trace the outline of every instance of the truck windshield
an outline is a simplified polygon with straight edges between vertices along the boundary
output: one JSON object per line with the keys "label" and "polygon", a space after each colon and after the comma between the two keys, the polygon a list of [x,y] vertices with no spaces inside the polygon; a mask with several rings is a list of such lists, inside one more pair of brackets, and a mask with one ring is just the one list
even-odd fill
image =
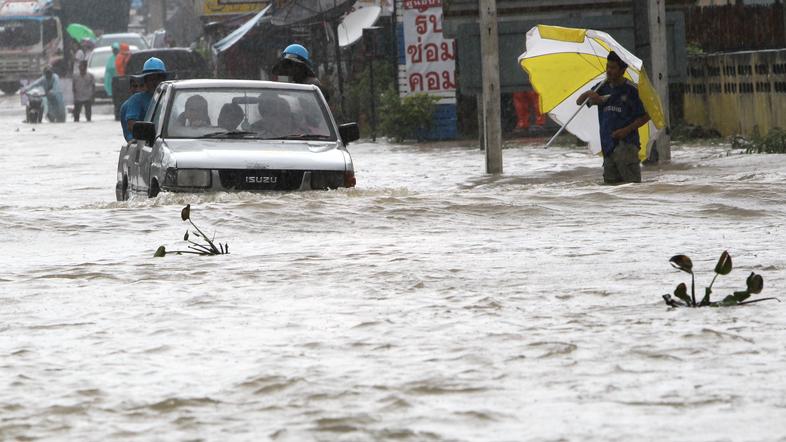
{"label": "truck windshield", "polygon": [[41,41],[41,23],[37,20],[23,20],[17,19],[7,20],[0,20],[0,48],[19,48],[36,45]]}
{"label": "truck windshield", "polygon": [[322,99],[313,90],[300,90],[250,88],[246,89],[186,89],[177,91],[172,103],[166,136],[173,138],[231,138],[312,140],[335,141],[336,137],[327,109]]}

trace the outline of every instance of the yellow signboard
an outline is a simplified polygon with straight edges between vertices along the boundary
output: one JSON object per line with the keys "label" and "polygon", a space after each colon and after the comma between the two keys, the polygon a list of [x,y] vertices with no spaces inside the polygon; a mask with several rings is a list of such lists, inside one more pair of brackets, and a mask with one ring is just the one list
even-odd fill
{"label": "yellow signboard", "polygon": [[261,11],[268,1],[254,0],[203,0],[202,16],[207,16],[233,14],[238,14],[253,13]]}

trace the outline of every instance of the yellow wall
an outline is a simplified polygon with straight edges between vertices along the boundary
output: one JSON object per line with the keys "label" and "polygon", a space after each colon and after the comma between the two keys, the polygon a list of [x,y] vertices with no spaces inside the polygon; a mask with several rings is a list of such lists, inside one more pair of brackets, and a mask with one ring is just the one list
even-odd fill
{"label": "yellow wall", "polygon": [[738,134],[752,135],[757,129],[761,135],[775,127],[786,128],[786,50],[772,50],[768,51],[744,52],[695,56],[689,58],[688,79],[684,95],[685,119],[687,123],[715,129],[725,136]]}

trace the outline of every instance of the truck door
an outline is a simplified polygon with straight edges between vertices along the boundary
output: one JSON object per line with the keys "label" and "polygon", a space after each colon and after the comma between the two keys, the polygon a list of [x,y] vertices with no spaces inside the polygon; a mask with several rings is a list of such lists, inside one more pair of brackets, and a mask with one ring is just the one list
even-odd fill
{"label": "truck door", "polygon": [[152,121],[156,127],[156,139],[151,147],[143,143],[140,153],[139,168],[140,166],[140,184],[145,190],[149,189],[151,182],[151,164],[154,159],[154,154],[161,149],[162,140],[161,136],[165,111],[165,105],[167,101],[167,87],[163,84],[156,92],[146,117],[146,121]]}

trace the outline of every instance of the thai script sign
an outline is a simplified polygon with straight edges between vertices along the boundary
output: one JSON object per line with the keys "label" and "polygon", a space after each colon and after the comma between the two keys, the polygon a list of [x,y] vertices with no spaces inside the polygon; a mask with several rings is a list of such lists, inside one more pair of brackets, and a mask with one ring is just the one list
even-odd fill
{"label": "thai script sign", "polygon": [[403,0],[403,18],[406,66],[405,72],[406,94],[423,93],[444,96],[453,96],[456,90],[455,69],[455,56],[456,52],[454,40],[444,38],[442,30],[442,0]]}

